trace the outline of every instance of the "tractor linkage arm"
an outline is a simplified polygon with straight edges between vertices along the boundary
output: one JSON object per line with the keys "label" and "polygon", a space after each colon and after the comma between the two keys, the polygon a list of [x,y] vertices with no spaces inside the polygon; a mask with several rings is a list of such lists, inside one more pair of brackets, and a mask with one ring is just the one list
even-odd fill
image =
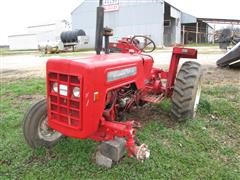
{"label": "tractor linkage arm", "polygon": [[139,144],[136,140],[135,138],[136,132],[136,128],[140,128],[140,124],[135,121],[119,122],[113,121],[115,122],[107,121],[103,118],[102,117],[100,126],[98,132],[91,137],[92,138],[97,141],[106,141],[114,139],[114,137],[121,137],[126,139],[126,145],[125,145],[128,152],[128,156],[131,157],[135,157],[139,160],[142,161],[150,157],[150,151],[147,145],[144,144],[138,145]]}

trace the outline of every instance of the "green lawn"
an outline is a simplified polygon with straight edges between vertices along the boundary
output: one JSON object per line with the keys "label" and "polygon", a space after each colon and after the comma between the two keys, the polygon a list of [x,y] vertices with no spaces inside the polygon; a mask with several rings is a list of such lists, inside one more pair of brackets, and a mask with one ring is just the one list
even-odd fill
{"label": "green lawn", "polygon": [[149,145],[151,152],[151,158],[142,163],[134,159],[125,157],[118,165],[113,168],[108,170],[97,166],[93,163],[93,157],[97,144],[90,140],[86,140],[82,141],[68,138],[63,139],[50,153],[46,153],[44,149],[40,149],[33,152],[27,145],[24,140],[22,130],[22,120],[24,113],[31,102],[42,97],[45,93],[45,79],[24,79],[7,83],[1,84],[0,121],[0,179],[227,179],[240,179],[240,87],[230,86],[218,86],[214,87],[206,84],[203,88],[203,92],[198,115],[195,120],[190,120],[182,124],[173,123],[167,124],[170,105],[169,100],[161,104],[152,106],[150,114],[156,114],[158,110],[167,112],[161,116],[149,116],[149,121],[144,123],[144,128],[138,131],[138,136],[141,141]]}
{"label": "green lawn", "polygon": [[55,53],[49,54],[45,54],[42,52],[39,53],[39,56],[42,57],[49,57],[56,56],[65,57],[80,56],[80,55],[83,56],[81,55],[86,56],[95,55],[95,53],[94,49],[89,49],[91,48],[87,49],[76,50],[73,52],[70,50],[66,52]]}
{"label": "green lawn", "polygon": [[217,43],[211,44],[213,43],[191,43],[189,44],[184,45],[188,47],[190,46],[191,47],[219,47],[219,44]]}
{"label": "green lawn", "polygon": [[0,56],[6,56],[21,55],[33,55],[39,53],[35,50],[10,50],[7,48],[0,48]]}

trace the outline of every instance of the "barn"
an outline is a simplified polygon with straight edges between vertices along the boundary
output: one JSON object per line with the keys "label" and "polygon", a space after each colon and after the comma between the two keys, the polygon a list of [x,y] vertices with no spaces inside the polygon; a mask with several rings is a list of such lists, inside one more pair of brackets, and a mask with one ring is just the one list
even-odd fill
{"label": "barn", "polygon": [[[168,46],[171,45],[181,43],[181,11],[171,5],[163,0],[103,0],[103,4],[105,9],[105,13],[104,26],[111,27],[114,31],[114,35],[112,38],[113,41],[122,37],[129,37],[135,35],[144,35],[148,36],[154,40],[158,47]],[[88,0],[84,0],[78,7],[73,10],[71,14],[72,24],[72,29],[83,29],[89,37],[89,48],[93,48],[95,44],[96,11],[96,7],[98,6],[98,1]]]}

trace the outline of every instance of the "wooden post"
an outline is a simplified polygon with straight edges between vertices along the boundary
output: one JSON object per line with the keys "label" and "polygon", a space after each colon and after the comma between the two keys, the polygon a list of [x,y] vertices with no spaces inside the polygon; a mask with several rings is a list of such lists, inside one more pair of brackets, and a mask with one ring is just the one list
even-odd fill
{"label": "wooden post", "polygon": [[215,39],[216,27],[215,22],[214,24],[213,35],[213,39],[212,43],[215,44]]}
{"label": "wooden post", "polygon": [[232,22],[231,26],[232,24],[232,38],[234,35],[234,24]]}
{"label": "wooden post", "polygon": [[185,25],[183,25],[183,34],[182,39],[183,37],[182,42],[183,46],[185,43]]}
{"label": "wooden post", "polygon": [[198,22],[196,22],[196,44],[198,44]]}

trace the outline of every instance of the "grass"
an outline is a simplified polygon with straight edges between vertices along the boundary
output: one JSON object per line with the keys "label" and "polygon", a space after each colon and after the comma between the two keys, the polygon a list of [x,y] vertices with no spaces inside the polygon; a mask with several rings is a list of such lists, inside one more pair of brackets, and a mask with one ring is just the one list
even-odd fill
{"label": "grass", "polygon": [[210,43],[192,43],[184,45],[187,47],[212,47],[219,46],[219,44],[217,43],[214,44]]}
{"label": "grass", "polygon": [[38,56],[43,57],[49,57],[54,56],[67,57],[84,55],[85,56],[93,55],[95,54],[94,49],[89,48],[87,49],[83,49],[77,50],[73,52],[72,51],[64,52],[49,54],[40,53],[40,55]]}
{"label": "grass", "polygon": [[20,55],[24,55],[37,54],[37,51],[35,50],[10,50],[7,48],[0,48],[0,56],[5,56]]}
{"label": "grass", "polygon": [[[118,165],[109,170],[96,166],[93,162],[93,155],[96,149],[97,143],[90,140],[83,141],[75,139],[65,138],[52,150],[51,154],[47,153],[44,149],[39,149],[33,152],[27,145],[23,138],[22,125],[22,120],[24,113],[29,105],[35,100],[45,96],[45,79],[32,79],[24,79],[7,83],[1,84],[0,123],[0,179],[227,179],[240,179],[240,88],[236,86],[204,86],[198,114],[197,118],[180,124],[174,123],[174,125],[169,127],[162,120],[157,117],[151,119],[145,124],[143,129],[138,131],[138,136],[144,143],[148,144],[151,151],[151,158],[142,163],[134,159],[125,157]],[[156,105],[152,108],[164,110],[169,113],[170,107],[170,102],[165,100],[162,104]],[[167,115],[164,119],[168,119]]]}
{"label": "grass", "polygon": [[4,56],[21,55],[36,55],[40,57],[45,57],[58,56],[63,57],[74,56],[85,55],[87,56],[92,55],[94,54],[93,49],[84,49],[73,52],[72,51],[66,52],[49,54],[45,54],[36,50],[10,50],[7,48],[0,48],[0,56]]}

